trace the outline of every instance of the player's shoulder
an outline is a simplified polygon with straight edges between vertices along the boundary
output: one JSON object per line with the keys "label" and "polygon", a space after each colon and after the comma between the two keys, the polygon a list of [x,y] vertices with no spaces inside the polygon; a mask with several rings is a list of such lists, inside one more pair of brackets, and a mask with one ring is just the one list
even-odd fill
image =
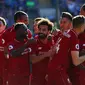
{"label": "player's shoulder", "polygon": [[32,34],[32,32],[28,29],[27,28],[27,32]]}
{"label": "player's shoulder", "polygon": [[[7,43],[7,47],[12,47],[12,50],[16,44],[17,43],[13,40]],[[10,50],[11,50],[11,49],[10,48]]]}
{"label": "player's shoulder", "polygon": [[80,34],[79,33],[78,38],[81,40],[85,40],[85,32],[84,32]]}
{"label": "player's shoulder", "polygon": [[29,39],[30,38],[32,38],[32,33],[28,28],[27,30]]}
{"label": "player's shoulder", "polygon": [[9,31],[10,32],[14,30],[14,25],[12,25],[12,26],[6,29],[6,31]]}
{"label": "player's shoulder", "polygon": [[13,31],[14,29],[14,25],[8,28],[4,31],[3,35],[5,35]]}
{"label": "player's shoulder", "polygon": [[77,37],[78,39],[78,36],[76,32],[72,29],[71,29],[69,33],[71,37]]}
{"label": "player's shoulder", "polygon": [[62,33],[61,32],[59,29],[57,29],[53,31],[52,34],[52,35],[56,36]]}

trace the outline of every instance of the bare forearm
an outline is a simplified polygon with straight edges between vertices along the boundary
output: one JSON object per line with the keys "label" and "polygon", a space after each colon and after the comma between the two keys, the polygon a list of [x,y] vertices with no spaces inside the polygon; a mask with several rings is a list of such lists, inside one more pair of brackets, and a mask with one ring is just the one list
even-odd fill
{"label": "bare forearm", "polygon": [[73,63],[76,67],[77,66],[85,61],[85,56],[81,56],[77,58],[73,61]]}
{"label": "bare forearm", "polygon": [[79,52],[77,51],[71,51],[72,59],[74,65],[76,66],[84,62],[85,60],[85,55],[79,57]]}
{"label": "bare forearm", "polygon": [[31,58],[31,60],[33,64],[38,62],[44,59],[44,57],[39,57],[37,58]]}
{"label": "bare forearm", "polygon": [[85,60],[85,55],[79,57],[80,63],[80,64],[84,62]]}
{"label": "bare forearm", "polygon": [[37,56],[35,55],[31,55],[30,58],[32,62],[32,63],[36,63],[46,58],[47,57],[43,54],[41,54]]}

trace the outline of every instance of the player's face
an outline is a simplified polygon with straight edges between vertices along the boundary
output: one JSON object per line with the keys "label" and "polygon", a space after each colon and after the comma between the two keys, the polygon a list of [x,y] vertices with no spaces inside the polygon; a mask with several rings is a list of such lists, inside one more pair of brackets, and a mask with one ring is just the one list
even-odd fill
{"label": "player's face", "polygon": [[25,39],[27,39],[27,35],[28,35],[27,29],[23,28],[21,28],[17,30],[16,33],[16,38],[23,41]]}
{"label": "player's face", "polygon": [[60,29],[63,30],[67,30],[71,28],[71,21],[70,21],[66,18],[61,18],[60,23]]}
{"label": "player's face", "polygon": [[0,33],[7,27],[2,23],[4,22],[0,21]]}
{"label": "player's face", "polygon": [[81,32],[84,32],[85,30],[85,25],[84,23],[81,27]]}
{"label": "player's face", "polygon": [[34,30],[33,28],[35,34],[39,33],[38,32],[38,26],[36,21],[34,24],[34,28],[33,26]]}
{"label": "player's face", "polygon": [[48,26],[46,25],[40,25],[39,28],[39,32],[41,33],[48,34]]}
{"label": "player's face", "polygon": [[29,23],[28,16],[24,15],[24,17],[23,15],[20,21],[25,24],[28,25]]}
{"label": "player's face", "polygon": [[40,38],[45,39],[49,33],[48,28],[48,26],[46,25],[40,25],[39,28],[39,34]]}
{"label": "player's face", "polygon": [[84,15],[85,17],[85,11],[81,9],[80,11],[80,15]]}

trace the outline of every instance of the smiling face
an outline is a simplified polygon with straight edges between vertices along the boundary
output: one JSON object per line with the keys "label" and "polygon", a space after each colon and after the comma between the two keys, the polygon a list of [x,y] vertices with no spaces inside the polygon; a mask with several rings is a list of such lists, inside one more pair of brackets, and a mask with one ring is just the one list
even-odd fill
{"label": "smiling face", "polygon": [[29,24],[29,20],[27,15],[22,15],[21,18],[17,19],[17,21],[15,22],[19,23],[20,23],[20,22],[25,24],[28,25]]}
{"label": "smiling face", "polygon": [[48,26],[46,25],[40,25],[39,28],[39,38],[41,39],[45,39],[49,33]]}
{"label": "smiling face", "polygon": [[71,21],[69,19],[65,18],[61,18],[60,21],[60,29],[63,30],[67,30],[71,28]]}

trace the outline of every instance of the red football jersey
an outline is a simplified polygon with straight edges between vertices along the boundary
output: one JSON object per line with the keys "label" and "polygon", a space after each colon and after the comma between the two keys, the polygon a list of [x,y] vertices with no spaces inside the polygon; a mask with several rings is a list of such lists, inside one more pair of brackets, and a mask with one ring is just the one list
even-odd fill
{"label": "red football jersey", "polygon": [[5,30],[5,31],[2,36],[5,41],[5,45],[7,45],[7,43],[13,40],[15,36],[14,25],[13,26]]}
{"label": "red football jersey", "polygon": [[[33,76],[32,85],[36,85],[34,84],[39,85],[45,85],[46,82],[45,77],[47,73],[47,71],[49,59],[47,56],[46,58],[45,58],[40,61],[36,63],[32,64],[32,72]],[[31,47],[30,45],[31,51],[32,49],[31,54],[36,54],[37,56],[35,57],[37,57],[39,53],[44,52],[48,52],[51,48],[53,44],[53,41],[49,41],[45,44],[41,42],[38,38],[38,36],[36,40],[38,42],[34,44],[32,44],[32,45]]]}
{"label": "red football jersey", "polygon": [[72,30],[68,30],[68,32],[65,32],[63,35],[65,36],[60,35],[59,38],[58,38],[55,40],[57,44],[58,43],[56,48],[56,52],[52,60],[49,64],[49,68],[51,69],[55,69],[60,65],[64,66],[65,68],[69,68],[69,67],[71,63],[70,60],[71,62],[71,58],[69,56],[71,51],[78,51],[79,49],[79,42],[77,34]]}
{"label": "red football jersey", "polygon": [[78,37],[79,39],[80,51],[84,49],[85,49],[85,32],[81,33]]}
{"label": "red football jersey", "polygon": [[[17,75],[21,76],[25,76],[29,75],[29,68],[30,70],[29,63],[29,58],[28,51],[29,53],[29,48],[28,47],[22,52],[21,56],[15,57],[15,58],[10,56],[9,59],[8,67],[9,65],[8,69],[10,69],[8,71],[9,75],[15,75],[19,76]],[[15,40],[11,42],[7,45],[9,53],[13,50],[17,49],[23,46],[24,44],[24,42],[20,42]]]}
{"label": "red football jersey", "polygon": [[2,38],[2,36],[0,36],[0,76],[4,75],[3,74],[4,64],[5,55],[4,57],[4,46],[5,42]]}
{"label": "red football jersey", "polygon": [[[7,80],[7,61],[4,54],[4,49],[5,41],[2,37],[2,33],[0,36],[0,78],[4,79],[3,80],[3,85],[5,85]],[[1,81],[0,80],[0,82],[1,82]]]}
{"label": "red football jersey", "polygon": [[[78,36],[79,38],[80,52],[82,50],[85,50],[85,32],[82,33]],[[80,69],[80,83],[83,85],[85,85],[85,70]],[[85,62],[84,62],[81,64],[85,66]]]}
{"label": "red football jersey", "polygon": [[71,65],[72,65],[72,61],[70,55],[72,50],[73,51],[78,51],[79,49],[79,43],[77,34],[72,30],[67,30],[69,31],[62,33],[58,33],[60,34],[56,35],[54,39],[55,39],[55,43],[56,51],[52,59],[49,63],[48,68],[48,85],[54,85],[52,84],[57,85],[64,85],[64,84],[68,85],[72,85],[72,83],[71,83],[67,72],[68,72]]}
{"label": "red football jersey", "polygon": [[[5,31],[3,34],[3,36],[2,36],[5,41],[5,45],[8,45],[6,44],[10,42],[15,38],[15,34],[14,25],[13,26],[9,28],[6,30]],[[31,38],[32,36],[32,34],[30,30],[28,28],[27,32],[28,30],[28,38]]]}
{"label": "red football jersey", "polygon": [[[31,66],[33,66],[32,71],[34,76],[38,76],[42,75],[45,76],[47,70],[49,59],[50,58],[46,58],[42,60],[41,61],[36,63]],[[32,51],[31,53],[34,54],[38,55],[40,52],[46,52],[50,50],[53,44],[53,42],[51,41],[49,41],[45,44],[44,44],[38,39],[37,38],[37,43],[32,45],[31,47]]]}
{"label": "red football jersey", "polygon": [[79,40],[84,40],[85,38],[85,32],[82,33],[78,35]]}

